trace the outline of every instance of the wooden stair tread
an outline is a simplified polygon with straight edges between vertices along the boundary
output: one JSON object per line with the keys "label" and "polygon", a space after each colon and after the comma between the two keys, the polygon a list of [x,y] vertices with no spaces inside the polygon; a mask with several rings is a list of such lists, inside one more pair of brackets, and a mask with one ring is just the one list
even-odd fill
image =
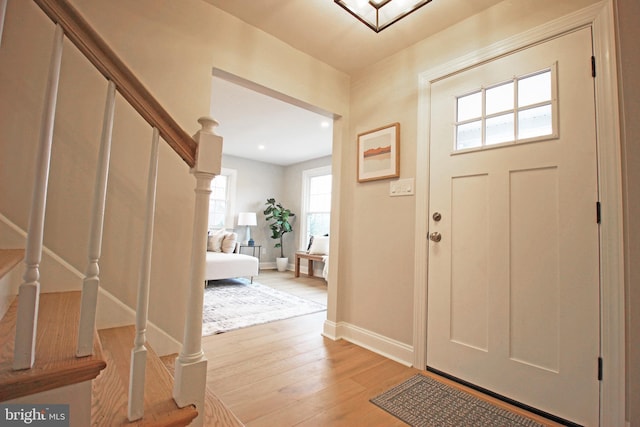
{"label": "wooden stair tread", "polygon": [[[204,425],[208,427],[244,427],[244,425],[238,418],[213,392],[209,387],[206,387],[205,404]],[[172,375],[174,374],[176,354],[171,354],[173,355],[162,356],[161,359],[166,367]]]}
{"label": "wooden stair tread", "polygon": [[0,402],[89,380],[95,378],[105,366],[99,341],[94,339],[94,355],[80,358],[75,357],[80,307],[80,291],[72,292],[45,293],[40,295],[38,324],[37,325],[36,352],[35,362],[32,369],[16,371],[12,369],[18,298],[15,299],[0,324],[0,340],[3,344],[0,350]]}
{"label": "wooden stair tread", "polygon": [[114,425],[167,426],[181,426],[188,425],[197,415],[196,408],[190,405],[184,408],[178,408],[172,397],[173,378],[153,349],[146,343],[147,352],[145,382],[144,415],[142,419],[134,422],[129,422],[127,418],[127,406],[131,351],[135,336],[135,328],[131,326],[126,326],[99,330],[98,332],[107,363],[107,367],[93,384],[92,424],[96,426]]}
{"label": "wooden stair tread", "polygon": [[4,277],[9,271],[23,260],[25,252],[25,249],[0,249],[0,278]]}

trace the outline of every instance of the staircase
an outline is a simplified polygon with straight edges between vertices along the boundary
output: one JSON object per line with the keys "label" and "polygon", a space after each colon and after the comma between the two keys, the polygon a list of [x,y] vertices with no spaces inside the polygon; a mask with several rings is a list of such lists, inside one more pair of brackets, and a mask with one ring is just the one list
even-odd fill
{"label": "staircase", "polygon": [[[75,385],[81,398],[89,397],[90,413],[84,408],[71,406],[70,418],[75,420],[85,419],[80,425],[110,426],[127,425],[186,426],[198,415],[193,404],[179,409],[171,397],[173,378],[159,357],[151,349],[147,364],[148,380],[145,385],[145,419],[130,424],[127,418],[127,389],[129,374],[129,350],[134,340],[135,330],[133,326],[101,330],[97,332],[92,355],[80,358],[76,357],[77,329],[67,327],[79,323],[80,292],[41,293],[39,307],[39,316],[36,351],[39,356],[30,370],[12,370],[12,366],[18,298],[15,298],[0,323],[0,339],[3,345],[0,355],[0,402],[11,403],[53,403],[54,394],[46,392],[63,390],[72,392]],[[0,279],[17,267],[23,255],[24,250],[0,249]],[[70,403],[69,394],[64,393],[61,403]]]}
{"label": "staircase", "polygon": [[[55,25],[54,41],[44,102],[31,209],[26,234],[25,249],[0,249],[0,368],[0,402],[26,404],[68,404],[70,426],[100,426],[125,425],[166,426],[203,425],[238,426],[242,425],[206,387],[207,362],[201,347],[202,306],[210,182],[220,171],[222,138],[214,134],[215,120],[207,118],[198,119],[202,127],[193,138],[183,130],[67,0],[32,0]],[[88,259],[81,291],[59,292],[41,292],[40,269],[42,258],[48,179],[63,42],[66,37],[108,82],[108,86],[92,206]],[[137,297],[135,325],[100,330],[96,329],[97,300],[100,289],[100,262],[115,99],[119,95],[152,127],[151,154],[149,159],[145,222]],[[162,139],[186,163],[195,179],[195,200],[187,306],[181,309],[186,313],[181,353],[161,360],[148,343],[146,335],[155,211],[159,144]],[[0,0],[0,41],[7,11],[7,0]]]}

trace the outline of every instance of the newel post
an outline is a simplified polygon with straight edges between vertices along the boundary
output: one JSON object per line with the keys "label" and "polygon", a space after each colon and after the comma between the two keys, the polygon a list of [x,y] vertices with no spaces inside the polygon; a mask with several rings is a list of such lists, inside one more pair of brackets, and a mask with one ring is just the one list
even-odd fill
{"label": "newel post", "polygon": [[183,342],[183,347],[175,363],[175,378],[173,397],[179,407],[195,404],[199,415],[191,425],[203,425],[207,362],[201,345],[206,253],[209,203],[211,181],[221,171],[222,138],[214,133],[214,129],[218,124],[213,118],[203,117],[198,120],[202,127],[193,138],[198,144],[196,163],[191,172],[196,178],[194,219],[191,252],[190,275]]}

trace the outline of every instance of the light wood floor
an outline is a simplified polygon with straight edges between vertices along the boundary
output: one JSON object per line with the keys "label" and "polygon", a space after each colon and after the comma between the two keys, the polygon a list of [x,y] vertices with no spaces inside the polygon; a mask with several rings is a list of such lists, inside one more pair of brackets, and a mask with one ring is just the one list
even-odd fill
{"label": "light wood floor", "polygon": [[275,270],[261,270],[260,274],[253,280],[259,283],[306,299],[321,303],[327,305],[327,283],[323,278],[315,277],[310,277],[302,275],[296,279],[292,271],[283,272],[279,272]]}
{"label": "light wood floor", "polygon": [[[320,335],[327,313],[321,312],[202,338],[203,346],[208,362],[208,386],[234,413],[246,425],[275,427],[298,426],[405,426],[405,424],[368,401],[374,397],[418,373],[431,374],[395,362],[343,340],[333,341]],[[326,283],[322,278],[294,277],[292,272],[262,271],[254,281],[316,301],[326,303]],[[559,425],[470,391],[475,395],[535,419],[547,426]]]}

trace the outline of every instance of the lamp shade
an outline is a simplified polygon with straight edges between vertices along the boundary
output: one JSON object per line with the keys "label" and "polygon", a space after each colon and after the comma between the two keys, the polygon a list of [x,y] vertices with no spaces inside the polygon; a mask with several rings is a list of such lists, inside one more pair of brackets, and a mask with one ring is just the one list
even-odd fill
{"label": "lamp shade", "polygon": [[257,217],[255,212],[242,212],[238,214],[238,218],[237,225],[240,226],[253,226],[257,225]]}

